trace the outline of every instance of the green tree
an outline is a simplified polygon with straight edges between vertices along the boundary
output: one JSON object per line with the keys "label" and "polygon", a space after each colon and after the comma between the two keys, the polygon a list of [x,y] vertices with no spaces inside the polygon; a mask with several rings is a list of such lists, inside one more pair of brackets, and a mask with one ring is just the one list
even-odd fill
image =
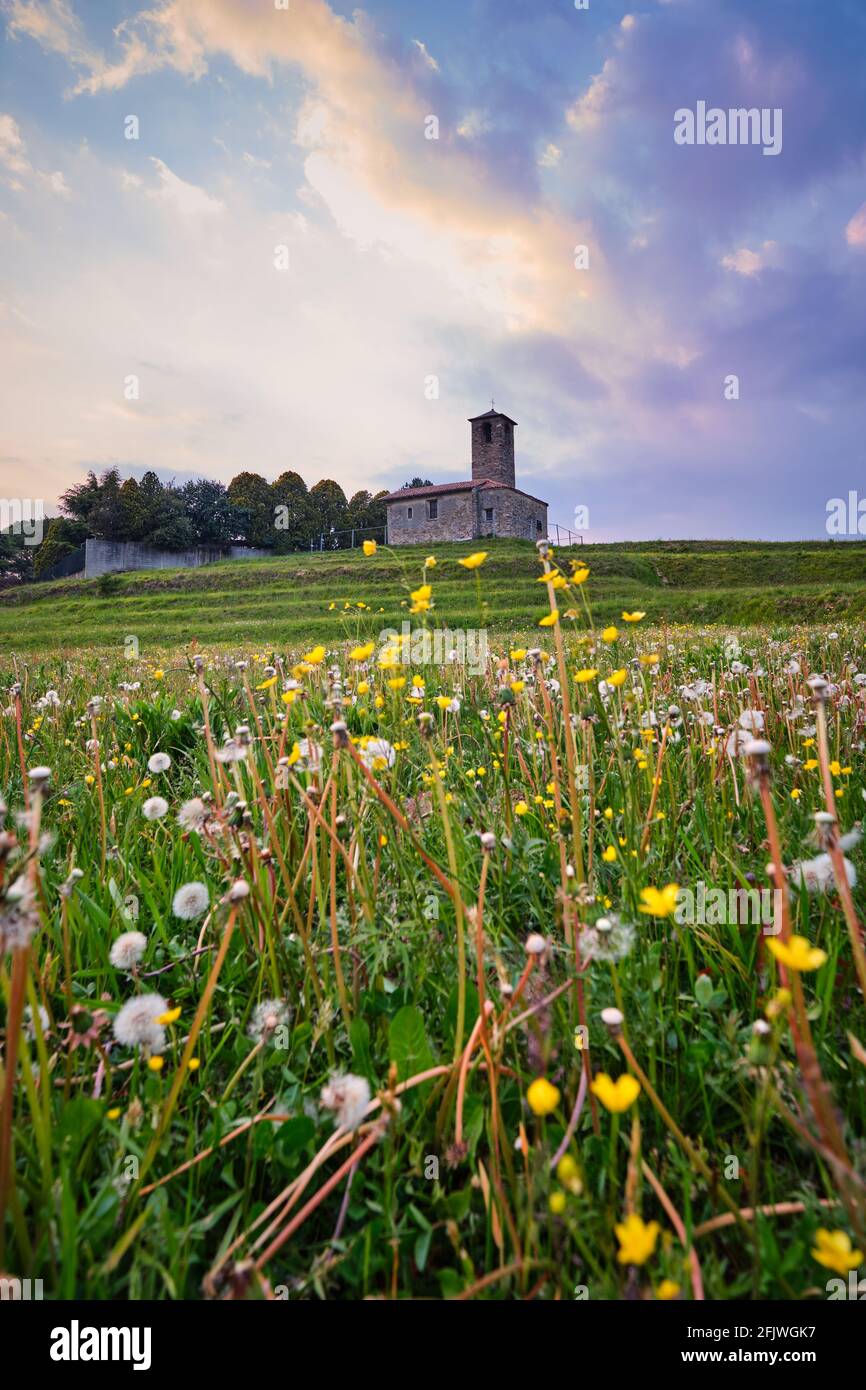
{"label": "green tree", "polygon": [[309,497],[313,505],[314,525],[314,537],[319,534],[323,535],[325,548],[336,549],[349,544],[349,537],[336,534],[347,530],[348,504],[342,488],[333,480],[321,480],[310,489]]}
{"label": "green tree", "polygon": [[274,512],[275,502],[273,490],[262,476],[246,471],[233,478],[228,486],[227,495],[232,505],[237,509],[243,543],[255,547],[272,547],[275,543]]}

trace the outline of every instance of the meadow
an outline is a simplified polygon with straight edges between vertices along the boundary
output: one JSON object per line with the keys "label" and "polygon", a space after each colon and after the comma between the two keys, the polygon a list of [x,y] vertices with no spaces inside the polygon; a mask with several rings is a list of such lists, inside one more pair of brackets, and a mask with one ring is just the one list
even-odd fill
{"label": "meadow", "polygon": [[[252,564],[166,577],[122,576],[106,585],[45,586],[1,601],[0,993],[3,1027],[0,1121],[0,1272],[43,1280],[46,1297],[133,1299],[715,1300],[843,1297],[866,1252],[866,978],[859,834],[863,811],[866,651],[861,547],[588,547],[565,554],[503,542],[483,552],[438,545],[433,553],[272,562],[268,584]],[[377,635],[408,620],[413,630],[473,628],[489,633],[481,664],[450,656],[416,665],[410,651]]]}
{"label": "meadow", "polygon": [[[375,557],[362,557],[360,550],[295,555],[258,561],[228,561],[194,570],[152,571],[49,582],[0,591],[0,648],[45,655],[72,652],[89,645],[124,651],[127,637],[134,637],[141,650],[170,649],[193,642],[246,648],[251,644],[295,647],[309,641],[333,641],[335,634],[376,636],[383,627],[399,626],[407,614],[413,560],[409,551],[379,549]],[[593,576],[593,611],[599,622],[616,621],[623,608],[652,606],[653,621],[660,624],[759,624],[844,621],[861,617],[866,597],[866,542],[753,542],[648,542],[574,547],[561,553],[590,565]],[[527,541],[497,539],[485,542],[484,626],[506,636],[532,629],[534,614],[527,602],[537,571],[535,548]],[[478,627],[479,616],[475,586],[465,584],[457,563],[466,546],[451,542],[435,547],[441,566],[437,587],[438,610],[452,627]]]}

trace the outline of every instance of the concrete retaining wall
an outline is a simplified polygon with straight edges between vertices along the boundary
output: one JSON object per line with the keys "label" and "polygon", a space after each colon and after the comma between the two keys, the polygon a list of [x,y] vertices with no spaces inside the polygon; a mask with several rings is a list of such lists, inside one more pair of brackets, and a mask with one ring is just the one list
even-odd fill
{"label": "concrete retaining wall", "polygon": [[89,538],[85,542],[86,549],[84,578],[92,578],[112,572],[154,569],[192,568],[216,562],[224,558],[241,559],[267,558],[271,552],[238,546],[230,547],[227,552],[216,548],[198,547],[178,552],[159,550],[137,542],[118,542]]}

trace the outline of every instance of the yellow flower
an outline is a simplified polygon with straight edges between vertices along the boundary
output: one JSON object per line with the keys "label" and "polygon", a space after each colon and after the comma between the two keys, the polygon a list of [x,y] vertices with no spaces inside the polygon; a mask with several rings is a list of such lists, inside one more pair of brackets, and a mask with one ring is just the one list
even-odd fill
{"label": "yellow flower", "polygon": [[546,627],[551,627],[556,624],[559,618],[559,613],[558,609],[554,609],[553,611],[547,614],[539,620],[539,626]]}
{"label": "yellow flower", "polygon": [[840,1275],[844,1275],[861,1264],[864,1258],[863,1252],[852,1248],[851,1240],[847,1233],[842,1231],[830,1231],[820,1227],[816,1232],[816,1246],[811,1252],[813,1257],[818,1263]]}
{"label": "yellow flower", "polygon": [[476,552],[467,557],[459,559],[458,563],[465,568],[469,570],[473,570],[479,568],[486,560],[488,552]]}
{"label": "yellow flower", "polygon": [[164,671],[160,669],[153,672],[153,678],[158,681],[162,680],[164,677]]}
{"label": "yellow flower", "polygon": [[667,917],[672,915],[676,908],[679,889],[678,884],[670,883],[660,890],[654,887],[645,888],[641,890],[642,903],[640,907],[641,912],[658,917]]}
{"label": "yellow flower", "polygon": [[432,587],[428,584],[424,584],[416,590],[411,592],[410,596],[413,601],[410,612],[414,614],[426,612],[430,606],[430,601],[432,593]]}
{"label": "yellow flower", "polygon": [[767,943],[768,948],[780,963],[788,968],[797,972],[810,972],[818,969],[827,961],[827,954],[819,948],[811,946],[805,937],[794,934],[785,942],[769,937]]}
{"label": "yellow flower", "polygon": [[525,800],[519,800],[514,807],[515,814],[522,817],[528,813],[529,807]]}
{"label": "yellow flower", "polygon": [[570,1154],[567,1153],[562,1156],[557,1165],[556,1171],[557,1177],[563,1186],[570,1187],[574,1183],[579,1181],[579,1170],[576,1162]]}
{"label": "yellow flower", "polygon": [[565,1193],[557,1190],[550,1194],[548,1204],[550,1212],[555,1215],[559,1215],[566,1209],[566,1198]]}
{"label": "yellow flower", "polygon": [[175,1008],[165,1011],[155,1021],[162,1025],[170,1025],[177,1021],[181,1014],[180,1006]]}
{"label": "yellow flower", "polygon": [[122,1112],[118,1106],[107,1111],[107,1118],[112,1121],[118,1119]]}
{"label": "yellow flower", "polygon": [[615,862],[617,857],[615,846],[609,845],[604,850],[602,853],[602,858],[605,862],[610,863]]}
{"label": "yellow flower", "polygon": [[298,742],[294,742],[291,752],[288,756],[287,763],[289,766],[293,766],[300,758],[300,747]]}
{"label": "yellow flower", "polygon": [[646,666],[656,665],[659,661],[659,656],[656,652],[651,654],[647,654],[640,657],[640,664]]}
{"label": "yellow flower", "polygon": [[829,767],[830,771],[833,776],[838,776],[841,772],[841,764],[836,760],[830,761]]}
{"label": "yellow flower", "polygon": [[435,556],[431,555],[426,558],[424,567],[427,568],[435,567],[437,562]]}
{"label": "yellow flower", "polygon": [[613,1113],[622,1113],[632,1105],[640,1093],[640,1083],[629,1073],[622,1073],[615,1082],[607,1073],[601,1072],[596,1075],[590,1088],[607,1110]]}
{"label": "yellow flower", "polygon": [[653,1221],[647,1224],[636,1214],[632,1213],[626,1218],[625,1222],[616,1224],[615,1229],[620,1246],[617,1256],[618,1261],[623,1264],[642,1265],[653,1254],[660,1231],[659,1223]]}
{"label": "yellow flower", "polygon": [[197,1070],[200,1066],[200,1059],[197,1057],[191,1057],[188,1062],[188,1069],[191,1071]]}
{"label": "yellow flower", "polygon": [[533,1113],[538,1116],[543,1116],[552,1112],[560,1102],[560,1091],[543,1077],[539,1077],[531,1083],[527,1091],[527,1101]]}
{"label": "yellow flower", "polygon": [[631,613],[623,611],[621,615],[623,621],[631,623],[635,623],[638,622],[646,616],[645,612],[637,611]]}
{"label": "yellow flower", "polygon": [[526,649],[522,648],[517,648],[510,650],[510,659],[513,661],[522,661],[526,656]]}
{"label": "yellow flower", "polygon": [[582,584],[588,579],[590,571],[587,566],[579,564],[575,564],[571,578],[571,582],[578,585]]}
{"label": "yellow flower", "polygon": [[668,1279],[663,1279],[656,1290],[656,1298],[661,1301],[671,1301],[677,1298],[680,1292],[680,1286],[672,1280]]}
{"label": "yellow flower", "polygon": [[377,550],[377,543],[373,540],[366,540],[362,542],[362,547],[364,555],[369,557],[375,554]]}
{"label": "yellow flower", "polygon": [[276,682],[278,678],[276,675],[269,678],[256,686],[256,689],[260,691],[270,689]]}
{"label": "yellow flower", "polygon": [[148,1068],[152,1071],[157,1072],[161,1071],[164,1065],[164,1058],[161,1056],[151,1056],[148,1061]]}
{"label": "yellow flower", "polygon": [[798,800],[801,796],[801,789],[796,788],[791,791],[790,795],[791,799]]}
{"label": "yellow flower", "polygon": [[618,630],[615,626],[611,625],[603,629],[601,636],[603,641],[607,643],[612,643],[617,640],[619,635]]}
{"label": "yellow flower", "polygon": [[395,691],[402,689],[406,683],[406,679],[403,675],[399,677],[392,677],[386,682],[389,688]]}
{"label": "yellow flower", "polygon": [[319,665],[324,659],[326,654],[324,646],[318,645],[304,656],[303,661],[310,665]]}
{"label": "yellow flower", "polygon": [[87,774],[84,779],[85,783],[89,786],[93,785],[95,781],[95,778],[93,774]]}
{"label": "yellow flower", "polygon": [[356,661],[365,661],[371,656],[375,648],[375,642],[369,642],[369,643],[355,647],[349,654],[351,660]]}
{"label": "yellow flower", "polygon": [[370,688],[369,681],[363,680],[356,685],[356,693],[362,696],[368,693]]}
{"label": "yellow flower", "polygon": [[388,837],[384,833],[380,833],[378,842],[380,847],[383,848],[387,846],[388,842]]}
{"label": "yellow flower", "polygon": [[615,687],[621,686],[625,681],[627,677],[627,670],[623,668],[612,673],[606,677],[607,683]]}
{"label": "yellow flower", "polygon": [[522,680],[514,680],[510,682],[510,689],[515,694],[519,694],[523,692],[525,688],[525,682]]}
{"label": "yellow flower", "polygon": [[586,683],[596,678],[598,672],[596,668],[589,668],[580,670],[575,673],[575,678],[578,683]]}
{"label": "yellow flower", "polygon": [[818,760],[813,758],[805,761],[803,765],[805,771],[815,770],[819,765]]}

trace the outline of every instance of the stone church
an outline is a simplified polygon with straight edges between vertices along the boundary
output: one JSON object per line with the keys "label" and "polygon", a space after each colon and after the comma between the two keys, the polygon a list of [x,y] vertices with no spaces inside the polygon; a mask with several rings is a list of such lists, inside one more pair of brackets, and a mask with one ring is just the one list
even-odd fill
{"label": "stone church", "polygon": [[517,488],[515,482],[514,420],[493,408],[471,420],[471,479],[429,486],[401,489],[386,496],[388,544],[393,545],[430,543],[443,540],[467,541],[496,536],[516,537],[534,540],[548,537],[547,503]]}

